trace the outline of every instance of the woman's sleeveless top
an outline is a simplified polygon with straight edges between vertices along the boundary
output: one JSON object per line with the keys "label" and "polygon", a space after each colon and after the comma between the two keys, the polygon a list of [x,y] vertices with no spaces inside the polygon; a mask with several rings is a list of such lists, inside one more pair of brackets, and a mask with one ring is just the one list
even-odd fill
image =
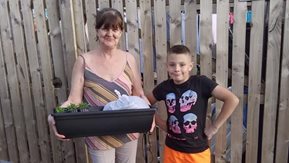
{"label": "woman's sleeveless top", "polygon": [[[122,72],[113,81],[109,81],[102,78],[93,72],[85,65],[84,74],[83,100],[92,106],[103,106],[109,102],[117,100],[117,95],[114,90],[118,90],[121,94],[132,95],[132,87],[133,73],[127,61],[126,64]],[[129,133],[131,134],[118,135],[102,136],[86,137],[85,140],[86,144],[92,149],[99,150],[104,150],[119,147],[124,144],[130,141],[135,140],[139,137],[137,133]],[[85,64],[85,59],[83,63]]]}

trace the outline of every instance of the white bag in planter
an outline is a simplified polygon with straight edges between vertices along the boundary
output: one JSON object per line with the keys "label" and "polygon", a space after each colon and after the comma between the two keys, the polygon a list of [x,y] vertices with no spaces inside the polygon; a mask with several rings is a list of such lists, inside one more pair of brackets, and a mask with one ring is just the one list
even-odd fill
{"label": "white bag in planter", "polygon": [[140,109],[149,108],[149,106],[147,102],[143,99],[137,96],[133,96],[121,95],[119,91],[115,90],[115,92],[118,96],[118,99],[115,101],[110,102],[105,105],[103,109],[103,111],[114,110],[132,109]]}

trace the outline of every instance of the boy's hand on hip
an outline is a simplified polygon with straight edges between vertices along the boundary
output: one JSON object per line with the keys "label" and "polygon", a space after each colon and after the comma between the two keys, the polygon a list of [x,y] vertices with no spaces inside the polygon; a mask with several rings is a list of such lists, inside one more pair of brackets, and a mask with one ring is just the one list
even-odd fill
{"label": "boy's hand on hip", "polygon": [[210,127],[205,128],[205,131],[204,132],[208,138],[209,141],[213,136],[214,135],[217,133],[218,129],[215,125],[211,124],[213,125],[208,126]]}

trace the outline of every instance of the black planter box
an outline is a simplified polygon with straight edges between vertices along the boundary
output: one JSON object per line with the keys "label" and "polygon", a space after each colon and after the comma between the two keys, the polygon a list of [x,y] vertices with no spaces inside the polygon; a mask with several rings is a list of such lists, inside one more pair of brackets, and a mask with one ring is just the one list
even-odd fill
{"label": "black planter box", "polygon": [[85,112],[58,113],[52,113],[55,120],[58,133],[65,135],[66,138],[84,137],[91,136],[95,136],[114,135],[130,133],[144,133],[149,131],[151,127],[153,119],[154,114],[156,110],[155,108],[135,109],[131,109],[108,111],[98,111],[102,109],[96,109],[95,107],[89,109]]}

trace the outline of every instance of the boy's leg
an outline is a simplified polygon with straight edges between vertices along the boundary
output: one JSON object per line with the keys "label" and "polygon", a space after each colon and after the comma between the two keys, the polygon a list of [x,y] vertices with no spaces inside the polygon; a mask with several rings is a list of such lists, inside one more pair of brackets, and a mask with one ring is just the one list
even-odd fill
{"label": "boy's leg", "polygon": [[115,149],[105,150],[95,150],[88,148],[88,149],[92,163],[115,163]]}
{"label": "boy's leg", "polygon": [[138,140],[135,140],[131,141],[125,144],[120,147],[116,148],[116,163],[135,163],[136,161],[137,144]]}

